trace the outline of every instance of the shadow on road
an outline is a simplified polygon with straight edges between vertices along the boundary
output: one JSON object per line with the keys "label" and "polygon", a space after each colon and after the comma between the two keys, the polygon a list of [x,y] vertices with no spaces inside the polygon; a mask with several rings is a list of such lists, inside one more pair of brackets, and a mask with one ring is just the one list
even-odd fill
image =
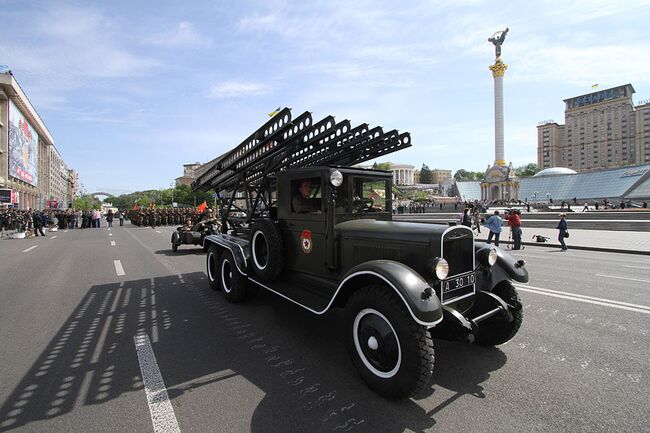
{"label": "shadow on road", "polygon": [[179,246],[179,248],[176,252],[172,252],[171,248],[162,250],[158,250],[154,252],[155,254],[162,255],[170,257],[178,256],[197,255],[204,255],[204,253],[201,246],[184,245],[186,246]]}
{"label": "shadow on road", "polygon": [[[379,432],[425,431],[435,425],[435,416],[461,397],[484,398],[487,393],[480,384],[507,360],[502,351],[436,340],[436,367],[433,383],[415,399],[396,402],[380,398],[364,385],[348,359],[341,336],[341,312],[334,311],[324,316],[316,316],[266,292],[246,304],[229,304],[218,294],[209,289],[202,272],[93,286],[0,408],[0,431],[8,431],[35,421],[52,419],[71,412],[79,406],[99,405],[132,393],[146,402],[134,341],[135,335],[144,331],[149,336],[171,400],[182,399],[198,389],[206,389],[210,396],[209,402],[201,401],[202,409],[176,409],[181,429],[210,430],[207,421],[241,419],[241,427],[235,431],[274,432],[366,431]],[[245,402],[252,397],[233,385],[232,381],[244,379],[263,393],[250,414],[231,414],[225,408]],[[198,412],[205,415],[204,426],[199,419],[189,414]],[[186,399],[183,406],[196,401]]]}

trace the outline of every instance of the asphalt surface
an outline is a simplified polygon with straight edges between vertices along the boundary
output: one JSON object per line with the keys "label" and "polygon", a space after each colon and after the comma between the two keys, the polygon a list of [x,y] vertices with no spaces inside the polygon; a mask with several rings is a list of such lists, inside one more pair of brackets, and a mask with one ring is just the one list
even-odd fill
{"label": "asphalt surface", "polygon": [[170,252],[171,227],[137,228],[128,224],[124,227],[60,231],[43,238],[0,241],[0,431],[61,432],[120,431],[309,432],[401,432],[405,431],[504,432],[639,432],[648,430],[650,391],[650,257],[643,256],[537,247],[513,252],[526,260],[532,280],[519,291],[524,305],[524,324],[516,337],[505,345],[489,348],[435,339],[436,367],[431,384],[416,398],[399,402],[383,400],[365,386],[348,359],[341,336],[340,311],[318,317],[265,291],[249,303],[232,305],[208,287],[204,272],[204,256],[198,247],[181,246],[176,254]]}

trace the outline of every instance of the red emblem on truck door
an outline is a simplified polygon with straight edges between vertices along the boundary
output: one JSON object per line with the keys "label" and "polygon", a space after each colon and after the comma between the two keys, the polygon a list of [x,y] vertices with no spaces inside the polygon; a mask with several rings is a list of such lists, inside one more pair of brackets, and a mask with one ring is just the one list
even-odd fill
{"label": "red emblem on truck door", "polygon": [[309,230],[303,230],[300,237],[301,246],[304,253],[310,253],[312,248],[312,244],[311,231]]}

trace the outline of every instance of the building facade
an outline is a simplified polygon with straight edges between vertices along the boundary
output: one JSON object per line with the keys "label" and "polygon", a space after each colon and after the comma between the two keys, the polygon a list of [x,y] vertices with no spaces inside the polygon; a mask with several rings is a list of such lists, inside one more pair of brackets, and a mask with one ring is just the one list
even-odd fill
{"label": "building facade", "polygon": [[54,145],[53,137],[10,71],[0,72],[0,188],[11,189],[12,203],[2,203],[3,208],[10,204],[14,207],[24,209],[30,208],[37,209],[45,208],[49,199],[62,204],[58,207],[66,207],[72,202],[75,180],[71,181],[70,172]]}
{"label": "building facade", "polygon": [[393,180],[394,184],[399,185],[411,185],[415,184],[415,166],[407,164],[396,164],[390,163],[390,169],[393,173]]}
{"label": "building facade", "polygon": [[554,167],[566,167],[581,172],[638,165],[650,162],[650,101],[634,106],[632,96],[635,92],[631,84],[616,87],[570,98],[565,100],[565,123],[561,125],[552,121],[544,122],[537,126],[538,132],[538,168],[543,169]]}
{"label": "building facade", "polygon": [[202,168],[204,164],[197,162],[189,164],[183,164],[183,176],[179,177],[175,179],[175,183],[178,187],[178,185],[190,185],[198,176],[202,172]]}

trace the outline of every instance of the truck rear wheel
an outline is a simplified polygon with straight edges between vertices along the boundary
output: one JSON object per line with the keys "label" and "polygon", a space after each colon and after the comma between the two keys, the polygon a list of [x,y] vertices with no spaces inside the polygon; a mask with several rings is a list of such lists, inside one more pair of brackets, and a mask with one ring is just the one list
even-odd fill
{"label": "truck rear wheel", "polygon": [[[479,331],[476,336],[476,343],[485,346],[493,346],[505,343],[514,337],[521,326],[523,319],[523,312],[522,308],[517,308],[511,311],[513,319],[510,323],[504,316],[495,316],[484,321],[479,324]],[[495,287],[492,292],[504,300],[507,304],[520,306],[521,302],[518,294],[514,286],[509,281],[504,281]]]}
{"label": "truck rear wheel", "polygon": [[180,243],[179,238],[178,232],[173,232],[172,235],[171,240],[172,248],[172,252],[176,252]]}
{"label": "truck rear wheel", "polygon": [[271,281],[278,277],[282,270],[284,259],[284,251],[281,233],[278,227],[273,221],[266,219],[259,219],[253,225],[250,238],[251,258],[252,267],[256,275],[261,281],[266,282]]}
{"label": "truck rear wheel", "polygon": [[226,249],[225,248],[221,255],[219,263],[219,283],[225,297],[229,302],[236,303],[244,301],[247,296],[247,288],[248,282],[246,276],[241,274],[237,268],[232,252]]}
{"label": "truck rear wheel", "polygon": [[211,288],[216,291],[220,289],[220,283],[219,274],[218,270],[221,257],[221,250],[216,245],[212,244],[208,247],[208,252],[206,258],[206,269],[209,283]]}
{"label": "truck rear wheel", "polygon": [[368,386],[383,397],[394,399],[406,398],[414,394],[428,383],[433,373],[434,359],[433,343],[425,326],[420,325],[414,321],[399,298],[395,294],[380,286],[366,286],[353,293],[345,306],[345,335],[346,346],[353,363]]}

